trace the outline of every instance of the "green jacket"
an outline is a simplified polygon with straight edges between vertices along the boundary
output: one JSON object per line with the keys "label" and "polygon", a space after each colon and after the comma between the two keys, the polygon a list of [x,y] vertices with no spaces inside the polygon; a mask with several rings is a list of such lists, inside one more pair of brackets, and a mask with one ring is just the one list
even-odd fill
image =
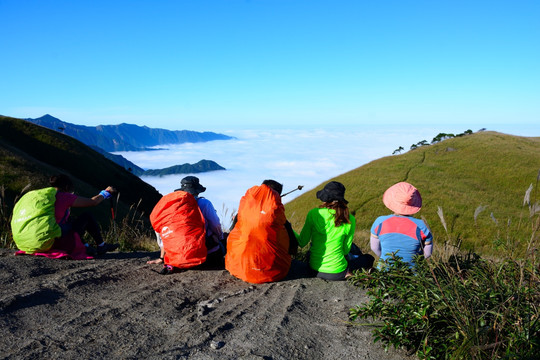
{"label": "green jacket", "polygon": [[336,227],[334,223],[334,215],[335,211],[327,208],[313,208],[307,215],[305,223],[298,238],[299,247],[305,247],[311,240],[310,257],[310,267],[318,272],[333,273],[338,273],[344,271],[348,265],[345,256],[349,253],[353,240],[355,229],[355,218],[349,214],[350,223]]}

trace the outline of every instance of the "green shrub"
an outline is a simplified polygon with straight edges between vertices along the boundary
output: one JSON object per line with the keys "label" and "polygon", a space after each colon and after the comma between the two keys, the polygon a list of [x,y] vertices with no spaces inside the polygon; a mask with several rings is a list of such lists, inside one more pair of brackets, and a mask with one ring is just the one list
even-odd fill
{"label": "green shrub", "polygon": [[519,262],[508,260],[499,263],[485,260],[474,254],[470,253],[465,255],[456,255],[446,262],[439,261],[432,263],[420,259],[412,269],[395,255],[384,264],[384,271],[358,272],[349,280],[354,284],[368,289],[369,303],[351,309],[350,319],[376,318],[374,333],[374,342],[383,341],[386,346],[405,347],[422,359],[473,359],[534,358],[540,349],[539,269],[537,264],[528,260]]}

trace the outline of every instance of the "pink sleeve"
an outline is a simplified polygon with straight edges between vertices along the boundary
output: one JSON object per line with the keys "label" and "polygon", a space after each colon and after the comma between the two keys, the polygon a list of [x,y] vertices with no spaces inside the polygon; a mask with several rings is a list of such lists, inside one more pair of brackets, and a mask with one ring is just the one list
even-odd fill
{"label": "pink sleeve", "polygon": [[77,197],[77,195],[69,193],[63,192],[57,192],[56,196],[55,209],[55,218],[57,223],[60,223],[65,216],[67,218],[66,214],[67,212],[69,217],[68,211]]}

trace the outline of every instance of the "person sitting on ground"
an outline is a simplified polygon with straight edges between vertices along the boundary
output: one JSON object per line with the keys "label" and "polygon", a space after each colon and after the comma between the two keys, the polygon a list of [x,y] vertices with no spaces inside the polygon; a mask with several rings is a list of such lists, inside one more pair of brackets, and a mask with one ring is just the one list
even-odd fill
{"label": "person sitting on ground", "polygon": [[353,271],[361,268],[370,269],[373,265],[374,257],[368,254],[362,254],[358,247],[354,245],[355,251],[351,252],[355,230],[355,218],[350,213],[347,205],[348,201],[344,198],[345,186],[339,182],[333,181],[326,184],[324,188],[316,193],[316,197],[323,202],[318,208],[311,209],[308,213],[304,225],[298,238],[299,247],[303,247],[311,242],[309,253],[309,265],[319,278],[327,280],[342,280],[351,275]]}
{"label": "person sitting on ground", "polygon": [[[187,176],[181,180],[181,187],[174,192],[185,192],[191,194],[194,198],[203,218],[204,225],[205,247],[206,251],[205,260],[200,265],[203,267],[214,267],[223,268],[224,264],[224,247],[222,243],[223,237],[220,220],[214,207],[210,200],[203,197],[199,197],[199,194],[205,191],[205,187],[201,185],[199,179],[194,176]],[[156,231],[157,241],[161,251],[160,258],[148,261],[147,264],[159,264],[164,263],[165,257],[165,249],[162,237],[160,233]],[[164,222],[176,221],[172,217]],[[194,264],[192,267],[198,266]]]}
{"label": "person sitting on ground", "polygon": [[86,244],[88,256],[101,255],[116,250],[120,244],[109,244],[105,242],[102,236],[100,227],[91,213],[85,212],[76,217],[70,216],[70,208],[75,208],[92,207],[100,204],[103,200],[111,197],[116,191],[111,185],[94,197],[88,198],[73,194],[74,187],[70,178],[64,174],[59,174],[51,177],[49,182],[52,187],[56,188],[55,218],[62,231],[62,236],[56,239],[52,248],[72,252],[75,246],[73,232],[77,233],[81,240],[87,231],[95,243],[96,249]]}
{"label": "person sitting on ground", "polygon": [[381,216],[376,219],[371,228],[371,249],[381,260],[385,260],[389,258],[394,254],[402,258],[403,261],[412,265],[416,255],[423,255],[425,259],[431,256],[433,248],[432,234],[429,228],[423,220],[412,217],[415,214],[422,208],[422,199],[418,190],[412,185],[406,182],[399,182],[388,188],[383,195],[383,202],[387,208],[394,212],[392,215]]}
{"label": "person sitting on ground", "polygon": [[241,199],[237,216],[227,240],[227,253],[225,257],[225,268],[234,276],[250,283],[261,283],[278,281],[284,278],[288,273],[292,262],[291,253],[295,252],[297,248],[296,239],[290,225],[285,216],[285,211],[281,199],[282,185],[274,180],[265,180],[262,185],[251,187]]}

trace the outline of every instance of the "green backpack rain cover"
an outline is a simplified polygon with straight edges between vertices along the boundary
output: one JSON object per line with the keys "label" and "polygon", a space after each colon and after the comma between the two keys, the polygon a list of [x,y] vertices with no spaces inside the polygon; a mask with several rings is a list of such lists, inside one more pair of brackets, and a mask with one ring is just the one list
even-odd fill
{"label": "green backpack rain cover", "polygon": [[32,253],[49,250],[54,243],[54,239],[61,236],[61,229],[55,219],[55,213],[56,189],[52,187],[31,191],[24,195],[14,206],[11,225],[14,241],[18,248],[28,253]]}

